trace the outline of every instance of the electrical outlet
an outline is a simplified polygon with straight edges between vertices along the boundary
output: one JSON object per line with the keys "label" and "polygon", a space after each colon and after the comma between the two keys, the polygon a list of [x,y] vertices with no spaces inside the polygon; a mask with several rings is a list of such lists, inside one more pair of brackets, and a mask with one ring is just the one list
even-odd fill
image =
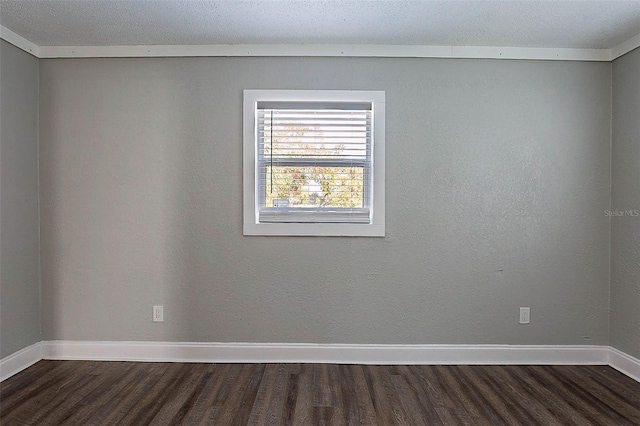
{"label": "electrical outlet", "polygon": [[153,321],[156,322],[162,322],[164,321],[163,312],[163,306],[161,305],[155,305],[157,306],[153,306]]}
{"label": "electrical outlet", "polygon": [[529,324],[530,322],[530,307],[520,307],[520,311],[519,322],[521,324]]}

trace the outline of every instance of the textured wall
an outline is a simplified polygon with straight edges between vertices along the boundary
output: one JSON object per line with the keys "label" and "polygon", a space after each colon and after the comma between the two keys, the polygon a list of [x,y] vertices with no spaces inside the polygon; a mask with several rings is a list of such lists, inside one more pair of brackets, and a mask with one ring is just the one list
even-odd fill
{"label": "textured wall", "polygon": [[[524,61],[335,58],[45,59],[40,64],[43,339],[282,342],[589,344],[608,344],[609,219],[602,212],[609,207],[611,64]],[[383,238],[242,237],[242,92],[246,88],[386,90],[386,150],[387,236]],[[165,304],[165,323],[151,323],[151,305]],[[518,306],[531,306],[532,324],[518,325]]]}
{"label": "textured wall", "polygon": [[611,345],[640,359],[640,48],[635,50],[615,60],[613,65],[612,194],[611,240],[611,297],[610,338]]}
{"label": "textured wall", "polygon": [[0,187],[0,358],[7,356],[29,345],[41,340],[40,325],[39,241],[38,194],[38,59],[3,41],[0,42]]}

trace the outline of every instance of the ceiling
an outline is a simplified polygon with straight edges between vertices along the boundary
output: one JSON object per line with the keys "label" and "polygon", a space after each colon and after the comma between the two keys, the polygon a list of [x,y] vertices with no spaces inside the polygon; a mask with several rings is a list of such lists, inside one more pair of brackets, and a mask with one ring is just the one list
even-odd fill
{"label": "ceiling", "polygon": [[640,34],[640,0],[626,1],[444,1],[293,0],[213,1],[134,1],[126,0],[108,1],[84,0],[64,1],[22,0],[16,1],[0,0],[0,24],[38,46],[199,45],[246,44],[320,44],[478,46],[595,49],[609,49]]}

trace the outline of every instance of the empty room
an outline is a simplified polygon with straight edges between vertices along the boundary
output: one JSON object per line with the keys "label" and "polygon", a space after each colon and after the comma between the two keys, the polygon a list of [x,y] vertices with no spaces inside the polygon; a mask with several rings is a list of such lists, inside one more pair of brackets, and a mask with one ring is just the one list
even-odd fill
{"label": "empty room", "polygon": [[0,425],[640,425],[640,1],[530,1],[282,0],[194,1],[0,0]]}

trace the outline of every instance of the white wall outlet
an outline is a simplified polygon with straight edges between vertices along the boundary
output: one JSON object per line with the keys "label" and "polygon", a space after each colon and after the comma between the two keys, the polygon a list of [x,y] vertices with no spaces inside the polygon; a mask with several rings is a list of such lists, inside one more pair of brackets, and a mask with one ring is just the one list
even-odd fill
{"label": "white wall outlet", "polygon": [[520,307],[519,323],[522,324],[529,324],[530,322],[530,307]]}
{"label": "white wall outlet", "polygon": [[156,322],[162,322],[164,321],[163,310],[163,306],[161,305],[155,305],[157,306],[153,306],[153,321]]}

